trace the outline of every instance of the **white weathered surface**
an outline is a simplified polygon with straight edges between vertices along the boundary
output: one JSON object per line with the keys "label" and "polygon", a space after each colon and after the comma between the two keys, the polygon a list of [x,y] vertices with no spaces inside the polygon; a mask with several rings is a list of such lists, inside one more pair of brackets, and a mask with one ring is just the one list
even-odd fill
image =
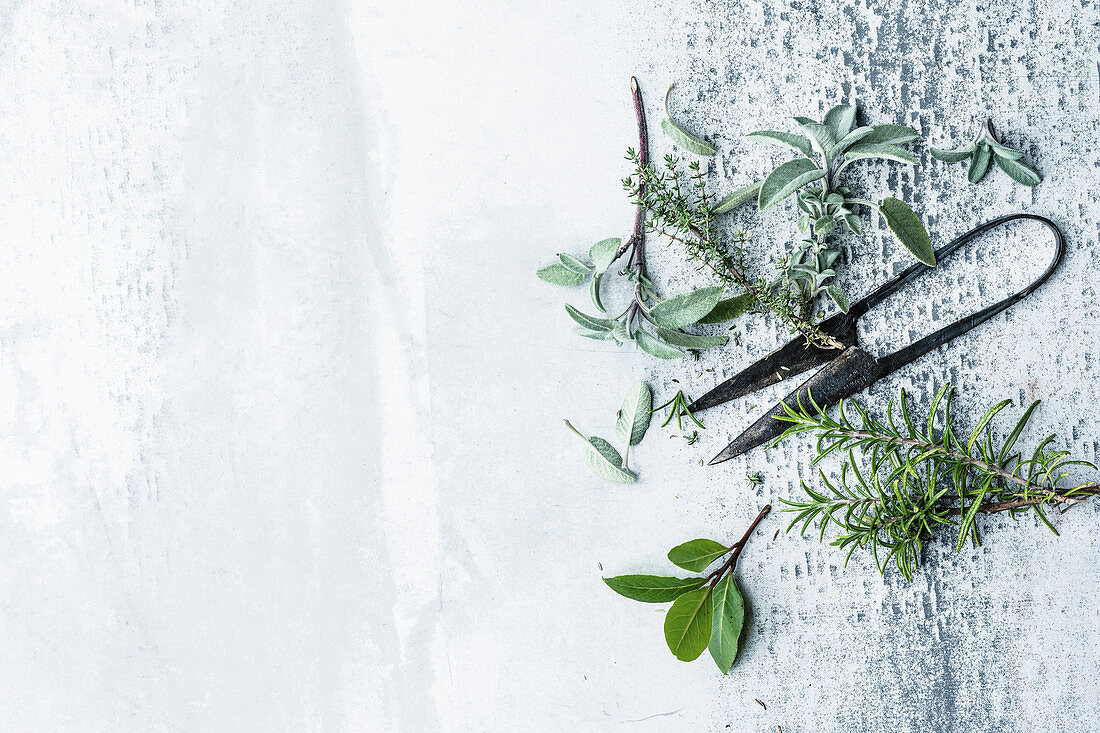
{"label": "white weathered surface", "polygon": [[[770,517],[747,550],[738,573],[752,612],[734,673],[723,678],[706,659],[684,666],[663,648],[660,609],[625,601],[602,586],[598,562],[610,573],[664,570],[667,547],[694,536],[735,537],[763,503],[795,492],[809,452],[798,442],[714,468],[699,467],[777,391],[707,416],[710,431],[692,448],[656,429],[634,453],[643,480],[630,488],[605,484],[590,475],[561,419],[607,434],[623,389],[643,377],[664,395],[676,380],[693,393],[765,353],[782,335],[759,319],[743,325],[744,346],[675,365],[576,338],[560,308],[565,293],[532,278],[554,253],[627,232],[633,215],[619,188],[623,148],[635,142],[627,79],[639,75],[655,128],[664,86],[676,80],[683,120],[715,141],[714,185],[726,191],[782,159],[778,150],[747,145],[742,134],[846,99],[860,102],[867,121],[912,123],[933,145],[960,142],[987,113],[1049,179],[1031,192],[996,174],[979,187],[964,186],[964,168],[923,160],[916,173],[880,165],[867,180],[870,195],[900,191],[925,214],[939,243],[983,218],[1020,209],[1051,215],[1065,228],[1071,251],[1052,282],[1027,302],[870,390],[877,406],[902,385],[923,401],[948,378],[961,386],[960,415],[1003,397],[1045,399],[1037,423],[1088,460],[1098,456],[1097,307],[1098,19],[1093,2],[886,3],[732,2],[397,3],[56,0],[0,7],[2,79],[0,430],[0,726],[7,730],[664,730],[1087,731],[1099,713],[1100,512],[1090,505],[1058,518],[1059,540],[1031,520],[987,522],[987,544],[955,555],[938,543],[912,585],[793,534],[770,539],[783,520]],[[1042,267],[1045,244],[990,243],[1009,258],[964,255],[932,285],[902,297],[869,326],[867,344],[881,354]],[[869,222],[869,237],[851,241],[846,283],[858,294],[900,267],[905,256]],[[761,263],[790,239],[789,211],[774,211],[751,225]],[[654,276],[671,292],[706,280],[654,245]],[[759,469],[767,484],[750,492],[741,478]]]}

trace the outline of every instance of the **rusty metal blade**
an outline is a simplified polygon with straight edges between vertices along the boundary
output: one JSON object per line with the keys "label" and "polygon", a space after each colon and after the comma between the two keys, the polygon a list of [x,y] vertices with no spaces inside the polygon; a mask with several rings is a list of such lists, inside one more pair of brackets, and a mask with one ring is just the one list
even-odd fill
{"label": "rusty metal blade", "polygon": [[[783,402],[795,407],[799,401],[808,408],[811,404],[810,397],[823,409],[866,388],[884,374],[884,370],[879,361],[858,347],[853,346],[847,349],[821,370],[784,398]],[[758,446],[779,437],[790,424],[775,418],[785,414],[782,404],[776,404],[770,412],[759,419],[736,438],[720,453],[710,461],[710,465],[715,465],[740,455]]]}
{"label": "rusty metal blade", "polygon": [[[807,345],[802,337],[793,340],[716,386],[689,405],[689,411],[696,412],[733,400],[819,366],[838,357],[842,352],[835,349],[826,349]],[[822,330],[849,346],[855,343],[855,319],[847,319],[842,316],[828,319],[821,324]]]}

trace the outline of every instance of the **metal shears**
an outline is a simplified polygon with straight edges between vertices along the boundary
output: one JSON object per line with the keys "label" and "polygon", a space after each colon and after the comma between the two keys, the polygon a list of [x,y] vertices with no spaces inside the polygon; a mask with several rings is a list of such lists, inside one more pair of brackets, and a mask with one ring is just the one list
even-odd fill
{"label": "metal shears", "polygon": [[[809,395],[823,409],[863,390],[876,381],[1000,313],[1029,295],[1050,277],[1064,256],[1065,244],[1063,233],[1051,220],[1038,215],[1019,213],[996,218],[969,231],[935,251],[937,262],[986,232],[1013,221],[1026,220],[1039,222],[1049,229],[1055,240],[1055,255],[1045,272],[1021,291],[920,339],[908,346],[886,356],[875,358],[859,347],[856,326],[859,318],[886,298],[930,268],[920,263],[912,265],[851,306],[848,312],[832,316],[819,324],[821,330],[844,345],[844,350],[808,346],[798,337],[715,387],[688,406],[693,413],[733,400],[823,364],[821,370],[784,398],[783,402],[793,407],[799,403],[810,406]],[[788,425],[775,417],[785,414],[781,402],[750,426],[709,462],[713,465],[731,459],[780,436]]]}

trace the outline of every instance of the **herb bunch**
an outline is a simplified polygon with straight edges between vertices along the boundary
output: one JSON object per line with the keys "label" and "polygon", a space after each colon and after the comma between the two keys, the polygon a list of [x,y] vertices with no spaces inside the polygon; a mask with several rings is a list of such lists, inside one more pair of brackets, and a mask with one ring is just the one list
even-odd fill
{"label": "herb bunch", "polygon": [[849,232],[862,235],[862,223],[856,212],[856,207],[869,207],[880,214],[895,237],[919,260],[930,266],[936,265],[928,235],[918,216],[900,199],[889,197],[877,203],[854,197],[850,188],[840,183],[842,175],[848,167],[863,160],[880,159],[914,165],[918,160],[900,145],[920,139],[918,133],[909,127],[891,124],[855,127],[857,108],[852,105],[838,105],[829,110],[821,123],[805,117],[793,118],[806,135],[767,130],[750,133],[748,138],[795,149],[801,156],[781,164],[756,185],[758,207],[761,212],[794,194],[800,212],[796,227],[803,236],[790,254],[779,260],[781,275],[771,287],[790,291],[802,303],[802,315],[807,318],[815,299],[824,292],[843,313],[849,309],[849,296],[835,281],[835,266],[841,252],[829,242],[829,236],[841,226]]}
{"label": "herb bunch", "polygon": [[963,162],[969,160],[968,181],[974,185],[984,178],[989,168],[991,160],[1006,174],[1015,181],[1025,186],[1034,187],[1042,180],[1038,173],[1020,161],[1023,156],[1023,152],[1007,147],[998,141],[994,132],[992,122],[987,119],[982,124],[977,135],[970,143],[954,150],[947,150],[931,147],[930,152],[933,157],[944,162]]}
{"label": "herb bunch", "polygon": [[672,563],[689,572],[700,573],[723,557],[728,558],[709,575],[684,578],[644,575],[627,575],[604,578],[605,583],[617,593],[633,600],[649,603],[673,602],[666,614],[664,628],[666,643],[677,659],[686,662],[696,660],[707,648],[722,673],[728,673],[737,655],[740,635],[744,620],[744,601],[733,575],[738,560],[751,534],[772,508],[768,504],[757,516],[740,540],[729,546],[711,539],[695,539],[674,547],[667,556]]}
{"label": "herb bunch", "polygon": [[951,409],[952,390],[948,384],[937,393],[926,415],[915,421],[910,414],[907,397],[902,390],[896,416],[893,401],[889,404],[885,422],[872,416],[853,400],[854,421],[841,401],[836,418],[827,415],[817,404],[784,405],[786,414],[779,418],[791,424],[781,438],[810,431],[818,436],[813,466],[833,454],[841,457],[840,471],[831,478],[821,469],[817,470],[824,488],[814,489],[802,481],[805,501],[784,501],[786,511],[796,514],[787,531],[801,523],[803,535],[814,521],[818,521],[820,542],[830,525],[841,533],[830,543],[848,551],[845,563],[857,549],[870,550],[881,573],[892,560],[903,576],[911,581],[925,542],[949,526],[957,532],[956,551],[960,551],[968,536],[980,545],[977,516],[983,514],[1032,512],[1057,535],[1045,513],[1053,507],[1062,511],[1099,493],[1099,483],[1066,484],[1067,469],[1077,466],[1097,470],[1090,462],[1069,459],[1069,452],[1051,448],[1057,436],[1049,435],[1029,455],[1013,449],[1039,402],[1032,403],[1004,439],[993,436],[992,421],[1012,400],[1000,401],[985,413],[967,438],[955,431]]}
{"label": "herb bunch", "polygon": [[[634,231],[626,241],[614,238],[599,241],[589,249],[590,263],[570,254],[559,253],[559,261],[540,269],[536,274],[543,280],[560,286],[575,286],[584,283],[590,276],[590,294],[594,307],[605,316],[591,316],[566,303],[566,312],[577,324],[575,330],[580,336],[600,340],[611,340],[618,344],[635,343],[642,350],[658,358],[672,359],[727,343],[728,337],[696,334],[683,330],[691,325],[717,323],[734,318],[748,306],[735,299],[722,300],[723,287],[702,288],[662,300],[658,299],[653,282],[648,277],[645,252],[646,212],[640,207],[636,212]],[[632,299],[618,315],[608,316],[601,293],[604,278],[614,271],[612,265],[626,254],[626,265],[617,273],[634,284]],[[648,160],[648,143],[643,104],[636,78],[631,83],[639,134],[638,162],[644,166]]]}

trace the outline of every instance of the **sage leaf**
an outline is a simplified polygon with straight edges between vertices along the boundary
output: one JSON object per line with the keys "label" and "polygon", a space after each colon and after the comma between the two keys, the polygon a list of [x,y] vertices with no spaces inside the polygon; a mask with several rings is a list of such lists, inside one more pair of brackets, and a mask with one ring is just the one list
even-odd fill
{"label": "sage leaf", "polygon": [[850,132],[855,121],[856,113],[856,108],[851,105],[838,105],[829,110],[824,117],[824,124],[830,128],[836,140],[841,140]]}
{"label": "sage leaf", "polygon": [[713,210],[713,214],[721,214],[726,213],[752,198],[762,185],[762,182],[756,182],[739,189],[719,201]]}
{"label": "sage leaf", "polygon": [[600,331],[594,331],[578,327],[574,327],[573,332],[584,337],[596,340],[609,340],[612,338],[612,334],[610,330]]}
{"label": "sage leaf", "polygon": [[858,216],[851,214],[844,216],[845,223],[849,230],[858,235],[862,235],[862,223]]}
{"label": "sage leaf", "polygon": [[819,218],[814,222],[814,234],[818,236],[824,236],[832,232],[836,226],[836,220],[831,216],[827,215]]}
{"label": "sage leaf", "polygon": [[681,544],[670,550],[667,556],[672,563],[683,569],[693,572],[701,572],[718,558],[730,552],[731,549],[716,541],[708,539],[696,539]]}
{"label": "sage leaf", "polygon": [[762,211],[777,203],[793,193],[806,184],[824,177],[826,172],[821,169],[811,160],[804,158],[789,161],[779,166],[766,177],[761,186],[758,198],[758,208]]}
{"label": "sage leaf", "polygon": [[873,125],[873,133],[862,140],[863,143],[872,144],[899,144],[913,141],[919,139],[919,135],[915,130],[910,127],[892,124]]}
{"label": "sage leaf", "polygon": [[620,344],[634,340],[634,336],[631,332],[630,324],[625,320],[618,320],[612,328],[611,333],[611,337],[615,339]]}
{"label": "sage leaf", "polygon": [[997,166],[1014,180],[1026,186],[1032,187],[1041,182],[1041,178],[1038,173],[1029,167],[1015,160],[1007,159],[998,154],[994,156]]}
{"label": "sage leaf", "polygon": [[854,144],[863,140],[874,133],[874,128],[869,126],[864,126],[851,131],[838,141],[831,152],[832,156],[842,153]]}
{"label": "sage leaf", "polygon": [[664,625],[664,632],[667,644],[677,659],[687,662],[695,660],[707,647],[712,631],[712,623],[713,607],[710,588],[706,587],[687,592],[676,599],[666,614]]}
{"label": "sage leaf", "polygon": [[782,145],[793,148],[801,153],[808,158],[812,158],[813,150],[809,139],[803,136],[795,134],[777,131],[757,131],[747,135],[748,138]]}
{"label": "sage leaf", "polygon": [[601,312],[606,313],[606,309],[602,303],[601,294],[601,284],[604,273],[602,272],[594,275],[590,284],[590,294],[595,307]]}
{"label": "sage leaf", "polygon": [[674,601],[683,594],[701,587],[707,582],[705,578],[681,578],[646,575],[623,575],[603,579],[606,585],[618,594],[637,601],[651,603],[661,603]]}
{"label": "sage leaf", "polygon": [[662,339],[668,343],[678,347],[696,350],[703,350],[714,347],[725,345],[729,339],[725,336],[705,336],[685,333],[680,331],[665,329],[658,326],[657,333]]}
{"label": "sage leaf", "polygon": [[665,104],[667,119],[661,121],[661,127],[674,142],[690,152],[700,155],[713,156],[717,150],[703,140],[692,135],[685,130],[674,121],[669,110],[669,97],[674,85],[670,85],[665,98]]}
{"label": "sage leaf", "polygon": [[712,625],[708,647],[712,657],[719,668],[724,674],[728,674],[738,652],[739,638],[744,622],[744,603],[743,598],[731,574],[727,574],[715,587],[713,593],[713,602]]}
{"label": "sage leaf", "polygon": [[559,253],[558,256],[564,266],[568,269],[578,274],[585,275],[592,271],[592,267],[572,255],[565,253]]}
{"label": "sage leaf", "polygon": [[896,198],[888,197],[882,201],[878,208],[885,220],[889,229],[903,246],[907,248],[918,260],[929,266],[936,266],[935,254],[931,246],[928,234],[920,219],[906,203]]}
{"label": "sage leaf", "polygon": [[668,344],[659,338],[650,334],[643,329],[639,329],[635,335],[635,340],[639,348],[653,356],[665,359],[676,359],[683,356],[683,352],[675,347]]}
{"label": "sage leaf", "polygon": [[826,293],[837,306],[841,312],[845,313],[849,312],[850,305],[848,297],[844,290],[835,284],[831,284],[826,287]]}
{"label": "sage leaf", "polygon": [[799,123],[809,134],[810,140],[812,145],[826,163],[831,159],[831,151],[837,141],[831,128],[827,126],[805,118],[795,118]]}
{"label": "sage leaf", "polygon": [[597,273],[603,273],[611,266],[622,243],[620,238],[608,238],[595,243],[590,247],[589,256]]}
{"label": "sage leaf", "polygon": [[918,162],[913,154],[899,147],[889,144],[882,144],[860,143],[852,147],[845,155],[845,162],[852,162],[856,160],[871,158],[882,158],[914,165]]}
{"label": "sage leaf", "polygon": [[538,270],[536,274],[541,279],[552,284],[563,286],[573,286],[581,284],[586,279],[586,274],[580,274],[558,263],[554,263]]}
{"label": "sage leaf", "polygon": [[650,425],[652,405],[652,392],[645,382],[640,381],[631,387],[624,399],[619,412],[616,424],[616,434],[620,441],[632,446],[640,443]]}
{"label": "sage leaf", "polygon": [[719,301],[711,312],[696,322],[700,324],[709,324],[725,322],[735,318],[751,308],[754,302],[753,296],[747,292],[740,295]]}
{"label": "sage leaf", "polygon": [[605,440],[596,436],[588,438],[588,446],[585,452],[587,464],[599,476],[607,480],[619,483],[632,483],[636,481],[636,475],[622,468],[622,457],[614,447]]}
{"label": "sage leaf", "polygon": [[954,150],[944,150],[933,147],[929,148],[930,153],[933,158],[946,162],[960,162],[969,158],[978,149],[975,142]]}
{"label": "sage leaf", "polygon": [[616,322],[612,319],[602,319],[589,316],[579,311],[571,305],[566,304],[565,308],[570,317],[581,326],[586,329],[594,331],[607,331],[612,329]]}
{"label": "sage leaf", "polygon": [[712,311],[717,304],[721,297],[723,288],[719,286],[712,286],[699,289],[671,297],[656,304],[650,309],[649,314],[654,323],[658,326],[668,329],[681,328],[695,323]]}
{"label": "sage leaf", "polygon": [[994,154],[1010,160],[1020,160],[1023,156],[1022,152],[1008,147],[998,142],[995,138],[987,133],[982,140],[991,147]]}
{"label": "sage leaf", "polygon": [[716,149],[704,141],[689,134],[670,119],[661,120],[661,127],[672,140],[681,147],[688,151],[699,155],[708,156],[716,154]]}
{"label": "sage leaf", "polygon": [[968,172],[968,180],[971,184],[975,184],[981,181],[985,176],[988,169],[991,157],[991,149],[986,145],[982,145],[972,158]]}

